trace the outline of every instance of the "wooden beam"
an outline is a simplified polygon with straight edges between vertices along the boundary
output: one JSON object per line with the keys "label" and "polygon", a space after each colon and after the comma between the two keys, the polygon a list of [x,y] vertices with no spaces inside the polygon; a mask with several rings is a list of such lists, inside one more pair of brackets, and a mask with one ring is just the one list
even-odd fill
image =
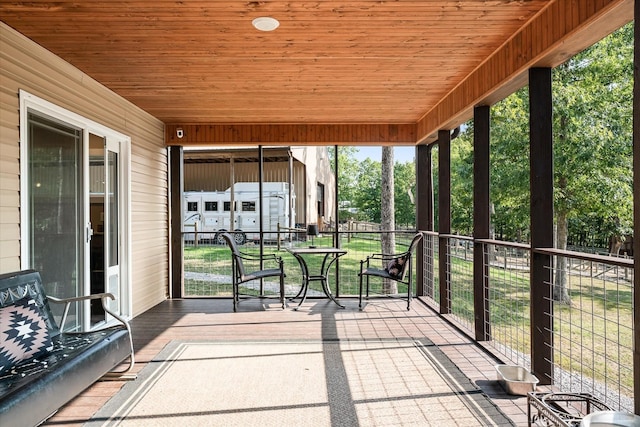
{"label": "wooden beam", "polygon": [[599,40],[603,35],[603,31],[610,33],[632,20],[634,0],[603,1],[583,0],[557,0],[552,2],[473,72],[461,83],[418,121],[418,143],[429,143],[435,141],[437,131],[444,128],[449,129],[455,128],[472,117],[473,108],[477,105],[490,105],[502,99],[527,84],[527,72],[530,67],[555,67]]}
{"label": "wooden beam", "polygon": [[[165,128],[165,137],[167,145],[195,146],[230,145],[238,146],[249,145],[262,145],[266,146],[281,145],[319,145],[323,146],[338,145],[414,145],[416,140],[416,125],[409,123],[404,124],[264,124],[190,124],[185,125],[175,124],[167,124]],[[179,137],[178,129],[182,129],[182,138]]]}

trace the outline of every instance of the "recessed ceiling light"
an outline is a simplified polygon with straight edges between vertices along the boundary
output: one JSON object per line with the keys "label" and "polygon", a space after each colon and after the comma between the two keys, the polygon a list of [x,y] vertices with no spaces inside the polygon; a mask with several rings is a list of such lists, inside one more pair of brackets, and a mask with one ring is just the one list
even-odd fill
{"label": "recessed ceiling light", "polygon": [[273,18],[269,17],[258,17],[253,20],[252,23],[255,28],[261,31],[272,31],[276,29],[279,25],[279,21]]}

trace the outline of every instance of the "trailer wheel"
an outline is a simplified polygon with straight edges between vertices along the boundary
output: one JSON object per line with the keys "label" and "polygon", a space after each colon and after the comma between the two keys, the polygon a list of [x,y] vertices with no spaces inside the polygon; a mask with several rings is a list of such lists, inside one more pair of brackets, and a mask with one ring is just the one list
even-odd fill
{"label": "trailer wheel", "polygon": [[214,235],[214,243],[220,245],[226,245],[226,242],[222,236],[223,233],[227,231],[227,230],[222,229]]}
{"label": "trailer wheel", "polygon": [[235,230],[234,235],[234,239],[236,243],[236,244],[241,245],[245,243],[246,241],[246,237],[245,233],[240,230]]}

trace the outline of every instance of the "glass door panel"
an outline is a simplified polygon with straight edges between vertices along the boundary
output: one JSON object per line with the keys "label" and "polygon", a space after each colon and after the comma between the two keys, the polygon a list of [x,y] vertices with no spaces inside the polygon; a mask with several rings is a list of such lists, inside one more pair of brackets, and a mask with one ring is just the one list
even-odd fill
{"label": "glass door panel", "polygon": [[119,188],[118,184],[119,166],[118,143],[107,143],[106,153],[107,165],[105,169],[106,174],[105,181],[106,185],[105,192],[106,193],[105,200],[107,215],[105,219],[106,226],[105,235],[105,249],[107,256],[107,292],[111,293],[115,296],[115,300],[109,300],[109,308],[117,313],[121,313],[121,308],[119,305],[122,300],[120,290],[120,243]]}
{"label": "glass door panel", "polygon": [[[90,247],[91,269],[91,293],[98,293],[107,292],[113,294],[116,300],[107,300],[108,308],[117,313],[121,313],[120,303],[121,299],[120,248],[120,235],[119,166],[118,143],[90,134],[90,195],[91,205],[90,210],[92,234]],[[100,301],[94,301],[91,306],[91,325],[94,326],[99,323],[109,320],[104,311]]]}
{"label": "glass door panel", "polygon": [[[105,138],[90,133],[89,138],[89,171],[90,231],[89,257],[90,261],[90,284],[88,292],[92,294],[102,293],[106,291],[105,260],[105,210],[104,206],[105,192],[105,163],[104,158]],[[90,323],[92,327],[107,320],[100,300],[92,300],[90,304]]]}
{"label": "glass door panel", "polygon": [[[61,298],[78,296],[84,287],[83,273],[84,233],[82,185],[82,134],[80,130],[39,115],[28,113],[28,208],[29,216],[29,266],[40,272],[47,294]],[[69,319],[65,327],[69,329],[77,329],[82,324],[77,306],[72,306],[69,313]],[[62,311],[60,307],[53,306],[54,310]]]}

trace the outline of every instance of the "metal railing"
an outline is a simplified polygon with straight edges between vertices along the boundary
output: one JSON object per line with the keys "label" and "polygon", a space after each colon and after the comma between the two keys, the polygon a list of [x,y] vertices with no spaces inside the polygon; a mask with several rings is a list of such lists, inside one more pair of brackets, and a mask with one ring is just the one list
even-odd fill
{"label": "metal railing", "polygon": [[429,304],[436,309],[439,309],[440,294],[439,283],[439,237],[437,232],[427,232],[422,232],[423,236],[422,245],[418,250],[417,256],[421,256],[422,262],[417,264],[422,266],[421,276],[422,280],[417,282],[417,286],[421,288],[417,293],[429,301]]}
{"label": "metal railing", "polygon": [[566,390],[589,393],[613,408],[633,412],[634,407],[633,398],[633,261],[628,259],[547,249],[535,251],[555,257],[549,270],[552,281],[548,298],[552,303],[552,309],[544,314],[550,319],[553,351],[553,384],[562,390]]}
{"label": "metal railing", "polygon": [[[228,248],[216,239],[215,233],[199,233],[197,243],[192,237],[193,233],[187,232],[183,254],[184,283],[183,296],[188,297],[231,297],[231,256]],[[329,283],[332,293],[338,297],[355,297],[359,295],[359,275],[360,261],[369,255],[381,252],[380,233],[396,234],[396,252],[405,251],[416,231],[339,231],[337,245],[347,250],[347,254],[339,259],[335,268],[329,271]],[[288,295],[296,296],[302,282],[301,270],[296,258],[285,249],[297,246],[309,246],[312,241],[310,236],[306,236],[304,229],[283,229],[279,230],[283,238],[264,243],[262,249],[265,253],[274,252],[283,258],[286,272],[286,291]],[[313,237],[313,245],[318,246],[336,246],[336,231],[324,231]],[[240,245],[242,252],[258,254],[262,248],[253,241]],[[309,296],[323,296],[320,283],[312,283]],[[308,260],[310,271],[319,271],[322,258]],[[263,288],[255,285],[256,293]]]}
{"label": "metal railing", "polygon": [[530,332],[530,251],[528,245],[514,243],[487,241],[482,241],[484,260],[488,260],[489,268],[484,270],[487,274],[487,279],[490,284],[487,301],[489,316],[486,326],[490,332],[491,339],[486,343],[493,347],[496,352],[519,365],[531,369],[530,356],[531,351]]}
{"label": "metal railing", "polygon": [[459,325],[468,330],[473,330],[474,318],[473,260],[474,244],[472,238],[454,235],[441,235],[440,240],[445,239],[447,249],[449,281],[447,304],[449,312]]}
{"label": "metal railing", "polygon": [[[544,314],[550,326],[546,332],[549,339],[543,344],[550,349],[551,374],[545,379],[557,391],[576,393],[588,393],[614,409],[634,412],[633,359],[633,261],[629,259],[552,249],[531,249],[529,245],[523,244],[432,233],[425,233],[425,245],[447,244],[447,262],[443,263],[437,258],[438,250],[424,250],[425,256],[430,253],[437,255],[429,259],[423,259],[423,270],[448,269],[448,275],[431,274],[424,277],[434,277],[432,283],[422,283],[426,302],[436,309],[470,336],[475,338],[505,361],[531,369],[532,328],[539,327],[531,324],[531,285],[530,278],[531,256],[533,252],[549,255],[552,261],[548,271],[551,279]],[[473,250],[482,250],[484,291],[478,296],[474,291]],[[450,301],[439,299],[435,292],[439,289],[450,295]],[[440,277],[447,277],[447,283],[443,286],[435,282]],[[476,315],[477,307],[483,307],[485,311],[481,317]],[[442,306],[442,300],[451,305],[448,309]],[[478,318],[485,320],[481,326],[476,323]],[[486,333],[486,337],[479,336],[478,331]]]}

